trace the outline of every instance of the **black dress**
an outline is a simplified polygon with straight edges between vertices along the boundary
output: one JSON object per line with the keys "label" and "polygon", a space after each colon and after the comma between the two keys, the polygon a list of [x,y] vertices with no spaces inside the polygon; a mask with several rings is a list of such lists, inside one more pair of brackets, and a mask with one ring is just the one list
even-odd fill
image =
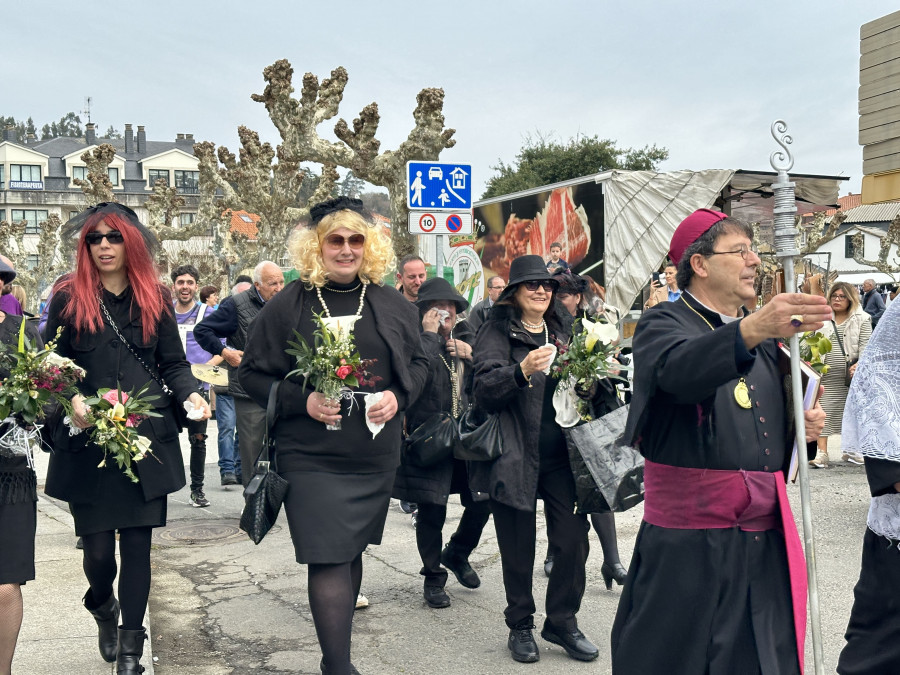
{"label": "black dress", "polygon": [[[354,396],[354,408],[347,400],[342,403],[342,430],[328,431],[323,423],[306,415],[306,400],[313,391],[292,380],[281,387],[279,399],[279,419],[274,428],[279,473],[291,484],[284,506],[298,563],[338,564],[353,560],[370,544],[380,544],[400,450],[402,412],[394,416],[374,438],[365,423],[365,404],[362,396]],[[370,372],[381,378],[373,387],[359,387],[361,392],[392,390],[402,410],[411,393],[401,382],[400,370],[415,370],[419,387],[424,381],[427,363],[419,341],[416,309],[391,289],[369,284],[361,316],[353,328],[357,347],[362,359],[377,359]],[[252,326],[239,377],[244,388],[259,402],[273,381],[283,378],[294,367],[293,358],[284,353],[295,329],[309,344],[313,344],[313,313],[324,313],[315,291],[304,289],[301,282],[293,282],[267,304]],[[345,285],[329,283],[321,292],[331,316],[355,315],[359,306],[361,289],[359,282]]]}
{"label": "black dress", "polygon": [[[68,439],[64,430],[55,436],[56,449],[51,458],[45,490],[48,495],[68,501],[75,523],[76,535],[82,535],[133,527],[160,527],[166,523],[166,495],[186,485],[172,400],[151,379],[148,394],[160,395],[155,404],[162,417],[145,419],[137,428],[138,433],[150,439],[153,453],[133,466],[140,482],[132,483],[113,460],[108,460],[104,468],[97,468],[104,456],[100,447],[86,443],[86,433]],[[56,350],[86,369],[86,377],[79,387],[85,396],[95,396],[98,389],[106,387],[130,391],[145,385],[151,378],[107,324],[100,333],[76,333],[61,315],[68,298],[65,293],[56,293],[49,311],[47,334],[55,334],[58,325],[65,326]],[[144,343],[139,312],[130,286],[117,296],[103,289],[103,301],[120,330],[136,349],[146,363],[157,366],[166,384],[174,390],[179,404],[195,391],[196,382],[185,359],[174,317],[165,311],[149,342]]]}
{"label": "black dress", "polygon": [[[35,578],[35,565],[36,502],[37,497],[35,472],[28,465],[24,457],[5,457],[0,454],[0,584],[22,584]],[[0,342],[7,345],[15,345],[23,317],[7,314],[0,326]],[[41,341],[34,327],[26,323],[26,336],[40,345]],[[8,372],[0,371],[0,381],[8,376]],[[4,432],[4,428],[0,426],[0,435]]]}

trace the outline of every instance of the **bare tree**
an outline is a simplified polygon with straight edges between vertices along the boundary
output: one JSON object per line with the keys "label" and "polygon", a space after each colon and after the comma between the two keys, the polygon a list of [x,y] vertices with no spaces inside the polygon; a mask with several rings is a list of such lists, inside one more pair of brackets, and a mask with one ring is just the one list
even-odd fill
{"label": "bare tree", "polygon": [[900,213],[890,223],[885,234],[881,239],[878,257],[873,260],[864,258],[864,235],[860,232],[855,233],[851,238],[853,254],[853,260],[862,265],[868,266],[890,276],[896,281],[900,270],[900,255],[895,255],[893,262],[889,262],[888,258],[892,246],[900,247]]}
{"label": "bare tree", "polygon": [[64,258],[60,248],[59,232],[62,220],[55,214],[50,214],[47,220],[40,223],[38,238],[35,251],[36,261],[33,269],[29,269],[29,254],[25,244],[26,228],[26,221],[12,222],[0,221],[0,250],[11,259],[17,272],[16,283],[21,284],[27,293],[29,311],[35,311],[38,305],[38,297],[42,281],[45,286],[53,281],[66,267]]}
{"label": "bare tree", "polygon": [[79,157],[86,165],[88,170],[86,179],[73,178],[73,183],[81,189],[85,196],[87,208],[103,202],[117,202],[108,173],[108,167],[113,160],[116,152],[115,148],[111,144],[103,143],[96,147],[91,151],[86,151]]}

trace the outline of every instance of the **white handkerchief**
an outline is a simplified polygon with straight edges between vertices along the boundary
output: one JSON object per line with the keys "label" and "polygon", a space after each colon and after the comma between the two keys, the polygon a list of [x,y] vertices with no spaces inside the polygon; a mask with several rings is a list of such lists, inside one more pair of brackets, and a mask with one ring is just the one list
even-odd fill
{"label": "white handkerchief", "polygon": [[368,414],[370,407],[382,400],[383,396],[383,392],[378,392],[374,393],[369,393],[364,396],[366,412],[365,413],[365,419],[367,427],[372,433],[373,440],[384,427],[384,423],[378,424],[372,422],[369,418]]}
{"label": "white handkerchief", "polygon": [[203,417],[203,412],[202,408],[195,408],[194,404],[190,401],[185,401],[183,406],[187,414],[187,419],[192,420],[201,420]]}

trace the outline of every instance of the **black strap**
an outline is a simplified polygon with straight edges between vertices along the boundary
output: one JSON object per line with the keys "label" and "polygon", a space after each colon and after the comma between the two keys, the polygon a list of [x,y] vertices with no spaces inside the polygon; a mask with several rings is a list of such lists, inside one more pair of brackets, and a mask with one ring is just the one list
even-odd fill
{"label": "black strap", "polygon": [[270,435],[274,425],[277,420],[277,412],[276,412],[278,392],[282,381],[278,380],[272,384],[269,394],[268,402],[266,410],[266,426],[261,450],[256,462],[269,462]]}
{"label": "black strap", "polygon": [[833,324],[835,336],[838,342],[840,350],[845,359],[849,365],[849,358],[846,352],[843,347],[841,338],[837,328],[837,326],[834,320],[831,320],[832,325]]}
{"label": "black strap", "polygon": [[137,353],[129,341],[123,335],[100,297],[98,300],[105,320],[115,332],[117,336],[127,348],[132,355],[151,377],[161,388],[167,395],[174,397],[174,391],[168,387],[162,377],[152,370]]}

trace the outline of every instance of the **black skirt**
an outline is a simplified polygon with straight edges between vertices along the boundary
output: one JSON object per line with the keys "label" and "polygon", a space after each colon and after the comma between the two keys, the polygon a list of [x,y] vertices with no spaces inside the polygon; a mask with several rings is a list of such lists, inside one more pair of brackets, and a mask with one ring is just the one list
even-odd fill
{"label": "black skirt", "polygon": [[[146,502],[140,484],[131,482],[118,467],[112,459],[108,458],[108,465],[98,471],[102,472],[95,500],[88,503],[79,503],[69,502],[70,510],[74,519],[76,535],[81,536],[107,531],[137,527],[163,527],[166,523],[166,511],[167,503],[165,495]],[[152,462],[157,460],[152,456],[148,456],[142,462]]]}
{"label": "black skirt", "polygon": [[395,475],[395,470],[362,474],[345,474],[305,471],[291,471],[280,474],[291,484],[285,502],[285,508],[297,562],[301,563],[336,564],[350,562],[363,552],[368,545],[381,543]]}
{"label": "black skirt", "polygon": [[7,459],[0,457],[0,584],[22,584],[35,578],[36,490],[36,479],[34,471],[28,468],[24,458]]}

